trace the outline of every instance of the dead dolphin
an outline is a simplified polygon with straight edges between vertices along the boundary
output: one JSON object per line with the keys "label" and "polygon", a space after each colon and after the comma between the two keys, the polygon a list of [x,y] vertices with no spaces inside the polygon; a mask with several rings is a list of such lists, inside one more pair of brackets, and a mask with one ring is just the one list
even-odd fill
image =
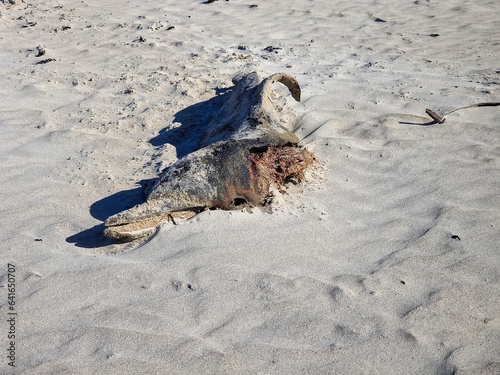
{"label": "dead dolphin", "polygon": [[299,148],[297,136],[282,125],[283,115],[273,102],[271,88],[273,82],[280,82],[287,87],[295,100],[300,101],[300,87],[295,78],[290,75],[282,73],[275,74],[263,80],[255,73],[237,75],[233,80],[234,87],[227,100],[209,124],[201,139],[200,148],[180,159],[162,172],[148,196],[146,202],[112,216],[105,221],[105,236],[124,241],[128,241],[153,234],[160,222],[177,218],[188,218],[207,208],[232,209],[245,203],[254,206],[264,204],[269,197],[271,184],[279,185],[289,178],[302,179],[305,169],[314,161],[314,155],[305,149]]}

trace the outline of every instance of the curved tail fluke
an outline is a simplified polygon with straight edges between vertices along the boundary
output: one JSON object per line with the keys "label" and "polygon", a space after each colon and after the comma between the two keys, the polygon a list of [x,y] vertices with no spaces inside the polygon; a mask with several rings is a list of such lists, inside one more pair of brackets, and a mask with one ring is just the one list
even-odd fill
{"label": "curved tail fluke", "polygon": [[301,96],[301,90],[298,81],[292,76],[288,74],[284,73],[276,73],[265,80],[267,84],[271,84],[275,82],[279,82],[285,85],[289,90],[293,98],[298,102],[300,102]]}

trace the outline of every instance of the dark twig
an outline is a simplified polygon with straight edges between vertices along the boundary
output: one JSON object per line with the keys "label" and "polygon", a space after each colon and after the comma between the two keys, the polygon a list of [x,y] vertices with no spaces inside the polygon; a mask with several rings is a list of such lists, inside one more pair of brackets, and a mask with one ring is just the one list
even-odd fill
{"label": "dark twig", "polygon": [[426,113],[436,122],[440,124],[442,124],[445,120],[445,119],[438,115],[436,113],[429,109],[426,109]]}
{"label": "dark twig", "polygon": [[463,109],[467,109],[481,107],[485,107],[489,106],[491,107],[496,106],[500,106],[500,102],[482,102],[484,103],[479,103],[464,107],[458,108],[449,112],[448,112],[441,116],[438,115],[433,111],[429,109],[426,109],[426,113],[435,121],[440,124],[442,124],[445,120],[445,116],[452,113]]}

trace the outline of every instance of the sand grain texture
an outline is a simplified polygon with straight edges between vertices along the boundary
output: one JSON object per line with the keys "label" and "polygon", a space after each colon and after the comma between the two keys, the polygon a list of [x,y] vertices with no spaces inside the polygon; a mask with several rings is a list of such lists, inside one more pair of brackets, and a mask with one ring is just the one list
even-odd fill
{"label": "sand grain texture", "polygon": [[[0,206],[1,244],[0,301],[2,349],[7,346],[7,263],[16,264],[16,369],[11,369],[3,355],[0,372],[30,374],[155,374],[500,374],[500,110],[496,107],[465,110],[448,115],[445,123],[437,125],[424,113],[428,107],[440,114],[475,103],[500,101],[500,3],[496,1],[317,1],[298,0],[248,3],[237,0],[208,2],[195,0],[130,3],[62,0],[39,3],[0,2]],[[233,76],[240,71],[268,75],[284,71],[296,77],[302,88],[302,103],[278,94],[297,115],[287,125],[320,162],[306,177],[306,185],[289,185],[286,195],[276,194],[272,214],[260,211],[206,211],[178,225],[165,224],[149,242],[137,247],[115,244],[102,235],[104,219],[143,201],[143,193],[162,169],[189,153],[221,104]]]}

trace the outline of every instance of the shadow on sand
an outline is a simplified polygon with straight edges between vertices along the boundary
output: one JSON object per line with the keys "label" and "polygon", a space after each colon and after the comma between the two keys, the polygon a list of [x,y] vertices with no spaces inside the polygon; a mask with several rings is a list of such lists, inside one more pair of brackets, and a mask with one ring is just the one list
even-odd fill
{"label": "shadow on sand", "polygon": [[[154,183],[155,179],[139,181],[140,187],[128,190],[121,191],[100,200],[94,203],[90,206],[90,214],[95,218],[103,221],[110,216],[144,202],[144,191]],[[104,236],[103,232],[105,228],[103,224],[99,224],[67,238],[66,241],[75,244],[75,246],[86,248],[93,248],[111,245],[115,242]]]}
{"label": "shadow on sand", "polygon": [[[175,147],[179,159],[195,151],[199,148],[200,139],[209,123],[224,103],[226,95],[232,88],[216,89],[216,96],[206,101],[192,105],[176,113],[173,122],[181,125],[162,129],[158,135],[149,141],[151,145],[159,148],[168,143]],[[145,202],[146,196],[156,179],[143,180],[138,183],[142,186],[132,189],[118,192],[100,200],[91,205],[90,210],[92,217],[103,221],[115,214]],[[83,248],[95,248],[108,246],[116,242],[103,235],[105,227],[103,223],[66,238],[67,242]]]}
{"label": "shadow on sand", "polygon": [[399,124],[410,125],[428,126],[439,124],[435,121],[431,121],[426,123],[421,123],[405,122],[401,122],[400,120]]}
{"label": "shadow on sand", "polygon": [[177,154],[177,158],[179,159],[197,150],[200,144],[200,140],[208,125],[211,121],[213,117],[220,109],[225,102],[227,94],[232,88],[225,88],[223,89],[216,89],[216,96],[204,102],[198,103],[184,109],[176,113],[174,117],[173,123],[180,123],[181,125],[173,128],[169,127],[161,130],[159,134],[150,140],[151,144],[156,147],[160,147],[167,143],[172,145],[176,148]]}

